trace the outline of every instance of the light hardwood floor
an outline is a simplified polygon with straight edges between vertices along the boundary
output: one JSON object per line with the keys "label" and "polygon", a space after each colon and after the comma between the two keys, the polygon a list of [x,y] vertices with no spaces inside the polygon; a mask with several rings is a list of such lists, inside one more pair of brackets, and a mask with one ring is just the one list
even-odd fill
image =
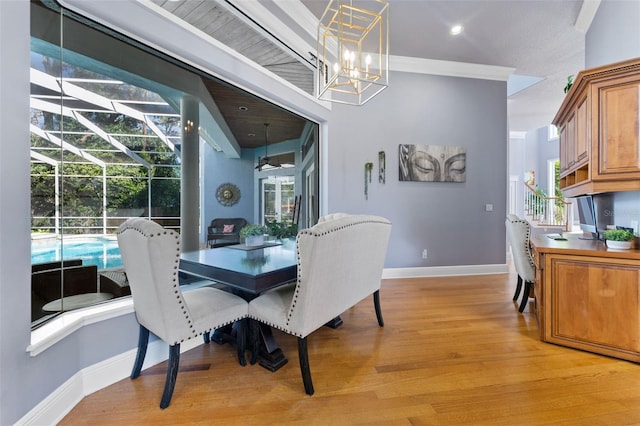
{"label": "light hardwood floor", "polygon": [[640,365],[538,341],[537,322],[529,307],[520,315],[511,299],[515,285],[515,274],[393,280],[383,281],[381,301],[385,324],[384,328],[378,328],[371,298],[367,298],[342,316],[344,323],[338,330],[324,327],[309,337],[309,358],[316,393],[310,397],[304,393],[298,362],[295,338],[277,332],[276,337],[290,362],[274,374],[257,365],[240,367],[230,346],[214,344],[202,345],[182,355],[179,373],[171,405],[165,411],[158,408],[167,364],[160,364],[146,371],[136,380],[125,379],[84,398],[62,421],[60,425],[132,425],[136,424],[199,425],[221,424],[264,425],[270,424],[375,425],[623,425],[640,424]]}

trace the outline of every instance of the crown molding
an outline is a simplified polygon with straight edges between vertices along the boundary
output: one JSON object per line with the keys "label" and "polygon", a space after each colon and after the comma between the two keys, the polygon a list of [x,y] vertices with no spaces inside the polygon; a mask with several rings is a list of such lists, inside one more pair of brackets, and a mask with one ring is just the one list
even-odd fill
{"label": "crown molding", "polygon": [[392,55],[389,59],[389,69],[395,71],[428,74],[447,76],[493,80],[506,81],[515,70],[513,67],[508,67],[468,63],[448,61]]}

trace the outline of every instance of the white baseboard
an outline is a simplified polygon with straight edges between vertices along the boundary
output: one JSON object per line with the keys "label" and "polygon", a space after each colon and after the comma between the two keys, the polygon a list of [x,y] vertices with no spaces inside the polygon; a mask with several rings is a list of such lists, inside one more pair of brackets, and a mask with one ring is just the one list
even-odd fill
{"label": "white baseboard", "polygon": [[452,276],[473,275],[500,274],[509,272],[507,264],[494,264],[492,265],[469,265],[447,266],[423,267],[401,268],[384,268],[382,277],[383,279],[402,278],[440,277]]}
{"label": "white baseboard", "polygon": [[[133,349],[83,369],[74,375],[31,410],[16,423],[16,425],[32,425],[36,426],[49,425],[55,425],[65,417],[84,397],[110,385],[129,376],[135,360],[137,349]],[[143,367],[144,370],[168,359],[168,345],[159,339],[149,343]],[[181,353],[203,344],[203,339],[193,338],[181,344]],[[162,390],[158,389],[158,405]]]}

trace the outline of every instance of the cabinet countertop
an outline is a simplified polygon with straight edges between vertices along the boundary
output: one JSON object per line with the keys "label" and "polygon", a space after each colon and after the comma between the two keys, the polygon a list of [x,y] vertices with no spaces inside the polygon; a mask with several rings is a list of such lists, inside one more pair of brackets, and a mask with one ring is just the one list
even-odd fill
{"label": "cabinet countertop", "polygon": [[[584,239],[583,234],[570,234],[566,233],[562,235],[568,239],[565,241],[549,238],[548,234],[539,234],[531,237],[531,243],[537,252],[542,253],[548,253],[587,256],[593,256],[606,258],[629,259],[640,260],[640,250],[636,248],[621,250],[611,249],[607,247],[604,241]],[[637,240],[635,246],[638,247]]]}

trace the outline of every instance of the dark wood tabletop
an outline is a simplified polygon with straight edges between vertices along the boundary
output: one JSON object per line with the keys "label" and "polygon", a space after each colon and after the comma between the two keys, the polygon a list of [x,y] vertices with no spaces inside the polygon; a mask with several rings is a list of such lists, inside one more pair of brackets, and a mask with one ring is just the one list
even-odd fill
{"label": "dark wood tabletop", "polygon": [[181,253],[180,267],[181,271],[194,275],[213,280],[246,293],[250,296],[256,296],[263,292],[295,280],[297,272],[297,263],[295,245],[295,240],[282,240],[275,245],[254,249],[250,249],[242,245],[221,247]]}

